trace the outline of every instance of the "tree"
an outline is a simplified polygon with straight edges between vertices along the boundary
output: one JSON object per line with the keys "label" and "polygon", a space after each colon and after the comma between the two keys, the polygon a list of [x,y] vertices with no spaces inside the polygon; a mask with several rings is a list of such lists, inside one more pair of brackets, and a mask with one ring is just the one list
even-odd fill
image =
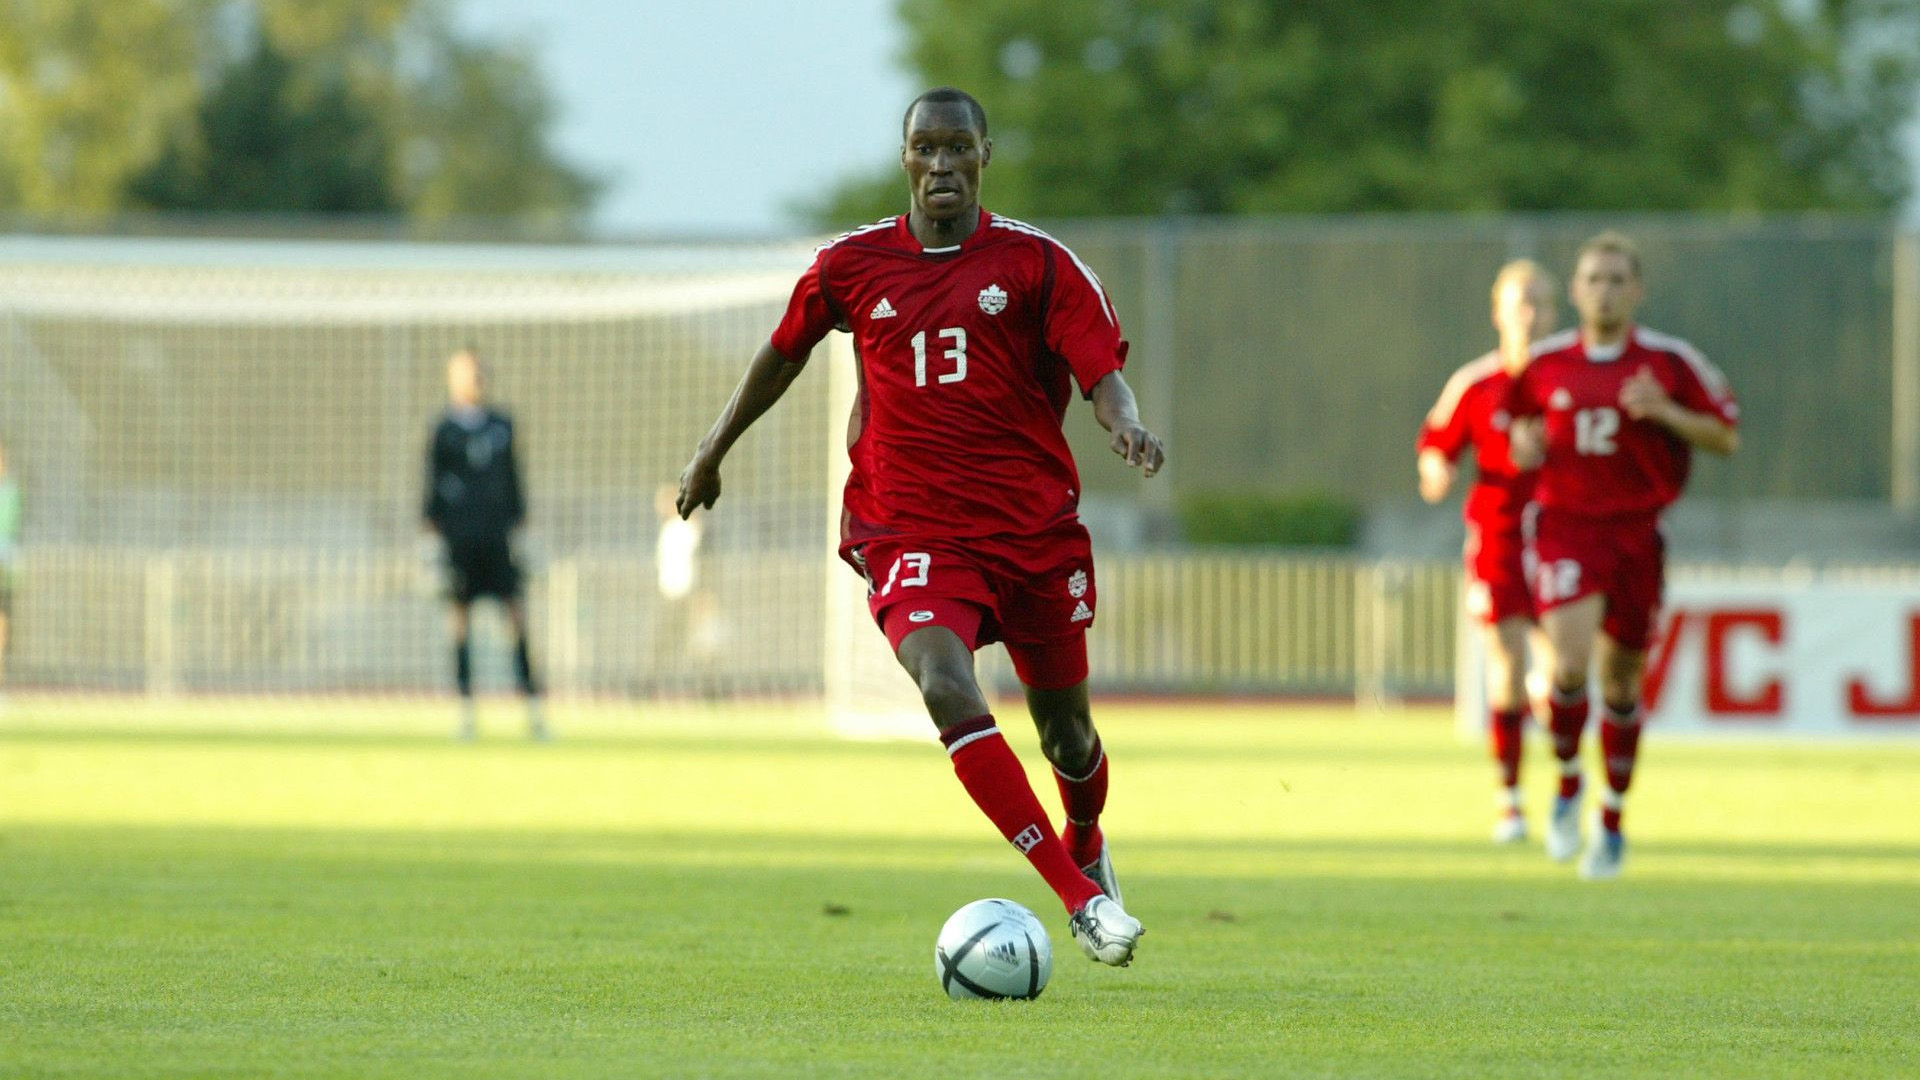
{"label": "tree", "polygon": [[[1525,0],[1123,0],[902,0],[911,64],[927,83],[968,87],[988,105],[996,148],[991,176],[994,205],[1037,216],[1379,211],[1686,210],[1888,210],[1908,196],[1911,172],[1899,139],[1920,82],[1920,0],[1609,0],[1605,3],[1548,4]],[[877,175],[841,186],[816,211],[835,224],[899,209],[903,181]]]}
{"label": "tree", "polygon": [[199,107],[193,132],[169,143],[154,163],[131,178],[128,189],[136,206],[164,210],[378,214],[399,208],[391,180],[389,135],[338,76],[303,88],[294,65],[259,33],[250,54],[230,65]]}
{"label": "tree", "polygon": [[126,178],[163,148],[169,123],[190,111],[198,95],[197,62],[209,46],[210,4],[207,0],[118,0],[111,18],[99,18],[91,0],[0,0],[0,208],[38,216],[107,214],[123,205]]}
{"label": "tree", "polygon": [[554,112],[530,50],[520,42],[473,38],[454,29],[448,0],[115,0],[107,18],[101,0],[0,0],[0,208],[42,217],[94,218],[132,206],[358,213],[398,212],[428,222],[469,216],[506,217],[552,226],[577,222],[598,194],[597,181],[557,155],[547,138]]}

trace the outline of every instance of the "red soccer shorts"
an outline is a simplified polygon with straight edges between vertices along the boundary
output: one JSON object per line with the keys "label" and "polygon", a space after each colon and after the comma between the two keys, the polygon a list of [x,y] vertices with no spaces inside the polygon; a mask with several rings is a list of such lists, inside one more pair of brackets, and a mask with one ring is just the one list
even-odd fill
{"label": "red soccer shorts", "polygon": [[1644,651],[1651,643],[1664,587],[1664,540],[1655,514],[1593,519],[1540,506],[1533,528],[1534,594],[1538,610],[1542,612],[1597,594],[1605,596],[1605,612],[1602,629],[1623,647]]}
{"label": "red soccer shorts", "polygon": [[1059,689],[1084,681],[1087,671],[1084,634],[1098,605],[1089,537],[1079,521],[1069,521],[1034,536],[951,539],[931,537],[887,537],[867,542],[858,549],[870,587],[869,609],[896,650],[908,633],[929,625],[947,626],[972,648],[1003,640],[1023,683],[1040,689]]}
{"label": "red soccer shorts", "polygon": [[1494,625],[1509,618],[1518,617],[1534,620],[1535,610],[1524,539],[1519,528],[1500,525],[1486,527],[1469,519],[1465,552],[1467,581],[1466,608],[1468,613],[1487,625]]}

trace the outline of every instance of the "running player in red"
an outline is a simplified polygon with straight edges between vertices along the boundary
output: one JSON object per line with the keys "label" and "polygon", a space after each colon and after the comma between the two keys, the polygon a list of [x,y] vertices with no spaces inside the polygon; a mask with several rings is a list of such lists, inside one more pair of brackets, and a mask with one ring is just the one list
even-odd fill
{"label": "running player in red", "polygon": [[1511,380],[1530,360],[1532,343],[1550,333],[1557,320],[1553,279],[1539,264],[1522,258],[1502,266],[1492,286],[1492,321],[1499,335],[1499,347],[1460,368],[1447,382],[1419,434],[1417,461],[1420,493],[1429,504],[1444,500],[1457,477],[1457,461],[1470,444],[1474,450],[1476,477],[1465,502],[1466,610],[1484,626],[1486,664],[1485,681],[1493,756],[1499,767],[1501,785],[1499,815],[1493,834],[1495,843],[1521,843],[1528,837],[1519,784],[1528,701],[1529,637],[1538,633],[1523,555],[1522,515],[1533,494],[1535,472],[1515,470],[1509,454],[1507,396]]}
{"label": "running player in red", "polygon": [[1641,692],[1645,661],[1663,591],[1665,548],[1658,517],[1682,492],[1696,447],[1725,455],[1738,448],[1738,407],[1725,377],[1687,342],[1634,325],[1632,317],[1644,294],[1638,250],[1624,235],[1604,233],[1586,242],[1578,255],[1569,294],[1582,319],[1580,330],[1544,340],[1509,392],[1514,463],[1539,469],[1531,534],[1535,600],[1554,655],[1550,725],[1563,776],[1548,836],[1548,853],[1558,861],[1573,858],[1580,846],[1581,775],[1577,750],[1589,713],[1587,684],[1590,662],[1597,659],[1604,710],[1599,731],[1607,781],[1598,825],[1581,865],[1582,877],[1599,880],[1619,875],[1625,849],[1620,823],[1642,733]]}
{"label": "running player in red", "polygon": [[[1134,396],[1121,374],[1127,350],[1114,310],[1095,275],[1064,246],[1031,226],[982,210],[977,193],[992,150],[983,109],[966,92],[941,87],[918,97],[904,115],[902,161],[912,194],[909,213],[857,229],[822,247],[793,293],[790,305],[682,475],[678,506],[684,516],[721,494],[720,464],[733,443],[784,393],[828,330],[845,329],[854,335],[861,388],[850,426],[851,473],[844,495],[841,555],[869,579],[871,612],[917,685],[961,782],[978,806],[1045,879],[1067,908],[1071,933],[1090,957],[1115,966],[1129,963],[1143,927],[1124,910],[1099,820],[1108,786],[1108,762],[1089,711],[1085,630],[1094,617],[1096,594],[1088,535],[1076,516],[1080,482],[1061,425],[1075,385],[1088,397],[1117,454],[1152,477],[1165,460],[1162,444],[1139,420]],[[1057,834],[998,728],[975,677],[973,651],[995,640],[1005,642],[1065,805],[1065,826]]]}

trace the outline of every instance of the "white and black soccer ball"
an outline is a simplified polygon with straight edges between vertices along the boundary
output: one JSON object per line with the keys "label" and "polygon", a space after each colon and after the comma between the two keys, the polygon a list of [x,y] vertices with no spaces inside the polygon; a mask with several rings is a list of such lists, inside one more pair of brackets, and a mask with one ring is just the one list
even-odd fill
{"label": "white and black soccer ball", "polygon": [[1033,999],[1047,986],[1052,967],[1052,945],[1039,919],[1030,910],[1012,900],[983,898],[961,907],[943,925],[936,944],[936,975],[949,996],[956,1000],[983,999]]}

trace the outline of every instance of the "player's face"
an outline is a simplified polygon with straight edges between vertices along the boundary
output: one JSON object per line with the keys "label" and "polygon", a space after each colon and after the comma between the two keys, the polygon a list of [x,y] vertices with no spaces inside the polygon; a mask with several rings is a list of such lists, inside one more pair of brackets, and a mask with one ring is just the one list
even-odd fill
{"label": "player's face", "polygon": [[1629,257],[1619,252],[1595,251],[1586,254],[1578,262],[1570,287],[1571,298],[1586,329],[1608,333],[1619,330],[1630,321],[1644,295],[1644,289]]}
{"label": "player's face", "polygon": [[449,400],[455,405],[469,407],[480,404],[484,394],[484,375],[478,362],[468,354],[461,354],[450,360],[447,370]]}
{"label": "player's face", "polygon": [[1511,277],[1503,283],[1494,301],[1493,323],[1504,339],[1509,333],[1521,334],[1527,342],[1537,341],[1552,331],[1558,320],[1557,306],[1551,289],[1543,278],[1533,275]]}
{"label": "player's face", "polygon": [[956,219],[977,211],[981,170],[990,160],[991,144],[974,126],[971,112],[963,103],[931,102],[916,106],[908,124],[907,139],[902,151],[902,164],[909,177],[913,209],[923,217],[935,221]]}

